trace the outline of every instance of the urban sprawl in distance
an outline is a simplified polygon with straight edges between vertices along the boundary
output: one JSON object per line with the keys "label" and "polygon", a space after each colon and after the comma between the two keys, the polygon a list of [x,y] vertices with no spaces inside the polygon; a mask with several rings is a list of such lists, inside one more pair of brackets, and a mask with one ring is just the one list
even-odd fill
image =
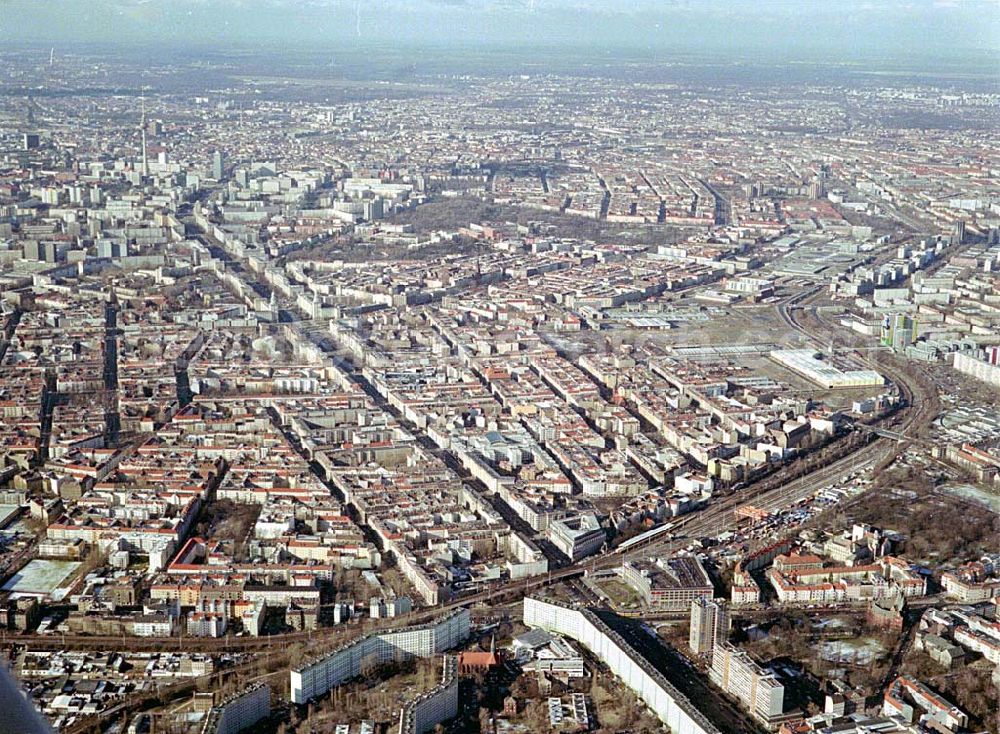
{"label": "urban sprawl in distance", "polygon": [[94,48],[0,48],[0,657],[14,680],[0,730],[127,734],[554,732],[861,734],[996,732],[1000,718],[1000,96],[996,64],[985,74],[861,73],[849,65],[754,70],[641,60],[448,62],[394,58],[368,70],[275,53],[264,63],[221,47],[208,54],[128,56]]}

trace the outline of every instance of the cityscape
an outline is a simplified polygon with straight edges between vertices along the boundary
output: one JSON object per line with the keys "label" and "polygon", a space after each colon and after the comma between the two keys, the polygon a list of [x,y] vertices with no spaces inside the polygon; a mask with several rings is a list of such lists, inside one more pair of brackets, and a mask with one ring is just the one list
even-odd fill
{"label": "cityscape", "polygon": [[[537,732],[720,734],[962,734],[1000,731],[1000,5],[928,2],[900,13],[868,8],[837,26],[817,2],[638,3],[630,11],[583,0],[400,2],[186,0],[13,3],[0,10],[0,232],[0,733],[139,734],[533,734]],[[811,12],[831,48],[789,40]],[[976,12],[986,46],[951,27]],[[919,32],[926,55],[893,54]],[[790,25],[762,39],[753,18]],[[699,24],[710,21],[736,47],[709,39]]]}

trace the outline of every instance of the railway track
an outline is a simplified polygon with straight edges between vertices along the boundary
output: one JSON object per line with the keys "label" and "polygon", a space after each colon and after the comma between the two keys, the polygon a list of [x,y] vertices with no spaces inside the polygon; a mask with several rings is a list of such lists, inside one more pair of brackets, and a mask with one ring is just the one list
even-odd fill
{"label": "railway track", "polygon": [[[804,476],[773,487],[766,480],[756,492],[754,487],[722,499],[701,512],[683,516],[672,523],[673,536],[683,532],[685,537],[694,538],[731,529],[737,525],[734,511],[749,504],[764,510],[778,510],[804,499],[821,487],[853,472],[873,468],[897,455],[899,448],[895,439],[876,437],[868,444],[837,460]],[[296,632],[264,638],[229,638],[206,640],[193,638],[125,638],[118,636],[100,636],[10,635],[0,640],[0,644],[36,646],[40,649],[82,649],[169,650],[175,647],[194,652],[250,652],[272,649],[274,644],[287,645],[300,642],[321,643],[344,643],[375,629],[333,627],[310,632]],[[613,553],[606,556],[580,562],[546,574],[462,597],[446,604],[399,618],[397,625],[419,624],[457,608],[517,599],[552,584],[582,575],[585,569],[604,569],[621,564],[621,555]],[[916,388],[899,371],[880,363],[879,368],[888,374],[899,390],[904,414],[897,428],[901,431],[933,421],[932,408],[936,401],[924,399],[919,384]],[[815,342],[816,336],[799,323],[787,304],[805,302],[819,293],[821,289],[812,289],[779,306],[783,321]],[[650,553],[662,548],[675,539],[660,536],[629,549],[629,553],[635,552]]]}
{"label": "railway track", "polygon": [[[865,446],[804,476],[772,488],[766,484],[756,493],[752,488],[723,499],[700,512],[683,516],[674,522],[672,528],[674,537],[680,533],[689,538],[699,538],[733,529],[737,524],[735,510],[748,505],[767,510],[779,510],[806,498],[823,486],[857,471],[872,469],[897,455],[899,448],[895,440],[878,436]],[[621,555],[612,553],[600,558],[586,560],[540,576],[462,597],[446,604],[400,618],[399,625],[419,624],[458,608],[517,599],[556,583],[582,575],[586,569],[596,570],[614,567],[621,563]],[[303,641],[345,643],[373,630],[366,627],[348,632],[340,628],[330,628],[308,633],[290,633],[279,636],[280,644],[292,644]],[[902,421],[902,431],[927,420],[929,403],[922,401],[914,407],[914,392],[909,383],[898,375],[890,375],[900,392],[905,411],[909,411]],[[208,650],[232,652],[267,649],[273,644],[268,638],[233,638],[223,642],[217,640],[199,641]],[[634,545],[628,552],[653,553],[675,540],[656,537],[647,544]],[[108,638],[83,638],[88,648],[93,649],[102,644],[122,644],[122,637]],[[147,646],[168,649],[171,644],[177,644],[177,638],[156,639],[148,638]],[[788,312],[787,317],[796,329],[816,339]],[[39,644],[52,644],[49,637],[41,636],[46,641]],[[819,291],[810,291],[806,295],[811,298]]]}
{"label": "railway track", "polygon": [[[878,470],[890,464],[904,448],[897,440],[880,436],[854,451],[804,476],[773,488],[764,483],[757,492],[752,488],[723,499],[700,512],[684,516],[673,522],[672,534],[676,537],[679,531],[689,538],[702,537],[711,531],[724,532],[737,526],[734,511],[748,505],[771,511],[780,510],[807,498],[823,486],[834,482],[857,471]],[[901,407],[897,412],[881,421],[888,423],[900,434],[922,430],[933,421],[937,413],[936,395],[924,383],[888,362],[875,363],[859,353],[859,358],[888,377],[892,381],[899,393]],[[800,322],[792,306],[805,305],[823,291],[819,286],[796,295],[776,307],[783,322],[817,345],[821,344],[819,337]],[[675,540],[657,536],[648,543],[634,546],[628,551],[654,552]],[[601,563],[596,567],[607,567],[620,561],[616,560],[612,563]]]}
{"label": "railway track", "polygon": [[[671,536],[651,538],[648,544],[633,546],[628,552],[654,553],[662,549],[680,533],[689,538],[699,538],[733,529],[738,522],[734,511],[748,505],[767,510],[780,510],[807,498],[820,488],[859,470],[869,470],[889,463],[900,453],[900,444],[894,439],[872,436],[869,443],[801,477],[772,486],[776,480],[772,477],[715,503],[701,512],[683,516],[671,524]],[[299,644],[307,645],[310,655],[320,654],[375,630],[373,624],[319,629],[312,632],[296,632],[261,638],[200,639],[196,638],[132,638],[116,636],[50,635],[5,635],[0,642],[2,646],[16,645],[38,650],[78,649],[169,652],[175,649],[187,652],[228,653],[265,653],[269,666],[291,667],[302,661],[293,657]],[[517,603],[521,598],[556,583],[571,581],[578,593],[587,596],[590,590],[574,581],[588,570],[603,570],[621,564],[622,554],[609,553],[534,577],[468,595],[439,606],[407,615],[377,629],[424,623],[460,607],[490,606]],[[936,416],[936,397],[919,381],[890,364],[880,363],[876,367],[893,381],[901,397],[901,408],[892,419],[894,429],[901,433],[926,426]],[[783,322],[815,344],[820,344],[819,338],[798,320],[796,307],[809,302],[823,290],[818,287],[796,295],[778,306],[778,313]],[[179,697],[189,692],[194,682],[185,680],[165,690]],[[148,699],[122,704],[122,711],[135,711],[149,705]],[[247,671],[260,664],[256,659],[246,665]]]}

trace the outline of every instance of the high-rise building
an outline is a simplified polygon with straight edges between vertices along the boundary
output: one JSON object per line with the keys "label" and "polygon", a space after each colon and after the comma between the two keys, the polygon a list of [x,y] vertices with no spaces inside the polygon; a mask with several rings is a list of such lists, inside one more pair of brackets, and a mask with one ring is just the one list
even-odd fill
{"label": "high-rise building", "polygon": [[217,150],[213,153],[212,164],[212,177],[218,181],[222,179],[224,173],[225,163],[225,158],[223,153],[221,150]]}
{"label": "high-rise building", "polygon": [[883,320],[882,331],[882,341],[884,345],[890,346],[899,352],[914,342],[917,332],[917,321],[905,314],[886,315]]}
{"label": "high-rise building", "polygon": [[693,652],[700,654],[711,652],[716,644],[727,641],[730,624],[730,617],[727,603],[723,600],[715,600],[703,597],[694,599],[691,603],[690,620],[689,645]]}
{"label": "high-rise building", "polygon": [[827,192],[827,180],[828,176],[826,168],[821,168],[817,175],[816,185],[817,187],[817,198],[822,198],[826,196]]}
{"label": "high-rise building", "polygon": [[384,217],[384,201],[380,196],[373,199],[367,199],[363,201],[364,211],[364,216],[365,220],[370,221],[381,219]]}
{"label": "high-rise building", "polygon": [[770,727],[782,718],[784,703],[783,699],[784,691],[783,686],[773,673],[762,668],[745,653],[727,642],[721,641],[713,647],[710,678],[716,685],[739,700],[754,717]]}
{"label": "high-rise building", "polygon": [[959,220],[954,223],[952,231],[952,244],[961,244],[964,242],[966,229],[966,224],[964,220]]}
{"label": "high-rise building", "polygon": [[26,150],[37,149],[40,145],[40,137],[38,134],[30,133],[25,133],[23,136],[23,149]]}

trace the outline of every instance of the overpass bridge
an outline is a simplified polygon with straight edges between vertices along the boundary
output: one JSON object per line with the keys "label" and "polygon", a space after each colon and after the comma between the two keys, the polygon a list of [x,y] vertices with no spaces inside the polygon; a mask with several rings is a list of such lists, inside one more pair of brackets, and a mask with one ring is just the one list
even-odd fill
{"label": "overpass bridge", "polygon": [[920,444],[930,446],[930,442],[923,439],[907,435],[901,432],[882,427],[859,423],[854,426],[856,430],[859,430],[874,434],[880,437],[891,439],[900,442],[904,442]]}

